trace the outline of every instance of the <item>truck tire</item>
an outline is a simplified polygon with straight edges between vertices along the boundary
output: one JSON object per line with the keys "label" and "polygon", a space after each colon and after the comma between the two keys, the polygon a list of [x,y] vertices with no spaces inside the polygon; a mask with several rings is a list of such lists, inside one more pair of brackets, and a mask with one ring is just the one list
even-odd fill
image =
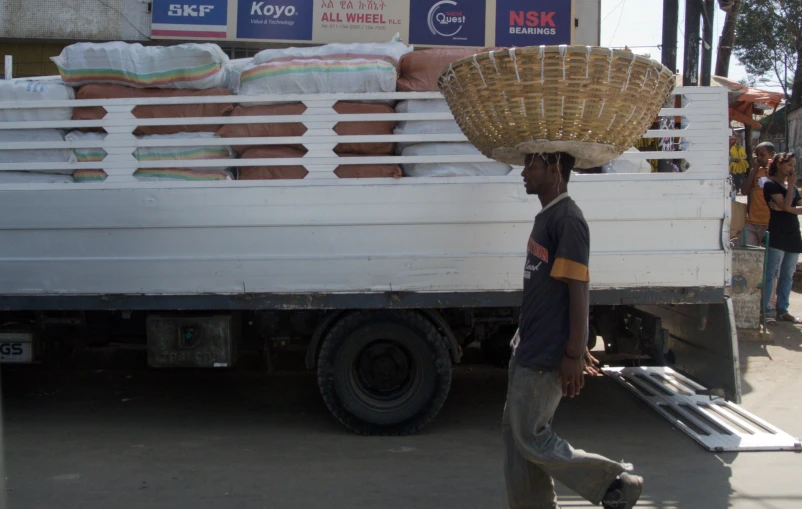
{"label": "truck tire", "polygon": [[413,311],[360,311],[345,316],[330,329],[323,340],[317,364],[318,383],[324,402],[335,417],[350,430],[363,435],[408,435],[418,431],[435,417],[444,404],[450,388],[452,373],[451,359],[444,340],[434,325],[421,314]]}

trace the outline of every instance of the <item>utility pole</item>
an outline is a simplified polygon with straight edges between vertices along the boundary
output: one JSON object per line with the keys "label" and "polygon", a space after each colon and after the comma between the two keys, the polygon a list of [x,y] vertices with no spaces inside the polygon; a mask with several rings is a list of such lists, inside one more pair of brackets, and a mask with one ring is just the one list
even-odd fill
{"label": "utility pole", "polygon": [[[677,64],[677,54],[679,18],[679,0],[663,0],[663,18],[661,63],[671,70],[672,73],[676,73],[678,69]],[[671,160],[661,159],[658,162],[658,172],[673,172],[673,164]],[[675,120],[673,117],[667,120],[665,127],[669,129],[674,129],[675,125]],[[673,140],[669,139],[669,145],[662,150],[673,150]]]}
{"label": "utility pole", "polygon": [[699,86],[699,72],[701,13],[703,4],[703,0],[686,0],[685,23],[685,34],[683,76],[683,86]]}
{"label": "utility pole", "polygon": [[677,37],[679,21],[679,0],[664,0],[663,5],[663,21],[662,44],[662,55],[661,62],[673,72],[676,73],[677,69],[677,51],[678,37]]}
{"label": "utility pole", "polygon": [[703,27],[702,65],[702,71],[701,86],[711,86],[711,79],[713,52],[712,54],[713,39],[714,35],[713,30],[715,11],[715,0],[704,0],[704,6],[702,14],[702,18],[704,22]]}
{"label": "utility pole", "polygon": [[730,8],[727,12],[719,43],[716,64],[715,75],[719,76],[728,77],[730,60],[736,36],[737,21],[740,10],[742,4],[742,0],[734,0]]}

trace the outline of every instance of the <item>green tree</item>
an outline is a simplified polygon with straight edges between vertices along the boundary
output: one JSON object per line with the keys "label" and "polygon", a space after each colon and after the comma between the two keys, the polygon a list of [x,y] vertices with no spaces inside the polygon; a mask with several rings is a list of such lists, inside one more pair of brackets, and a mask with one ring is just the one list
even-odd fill
{"label": "green tree", "polygon": [[791,107],[802,106],[802,69],[799,64],[802,60],[802,0],[744,0],[740,10],[737,28],[737,36],[734,46],[736,56],[754,78],[768,78],[779,82]]}

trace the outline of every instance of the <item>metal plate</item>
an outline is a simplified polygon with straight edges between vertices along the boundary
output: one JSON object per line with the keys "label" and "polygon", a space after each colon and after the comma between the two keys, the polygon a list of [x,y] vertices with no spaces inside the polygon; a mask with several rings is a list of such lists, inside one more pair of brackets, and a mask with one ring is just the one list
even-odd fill
{"label": "metal plate", "polygon": [[669,421],[708,450],[716,452],[731,451],[802,451],[802,442],[738,406],[725,400],[708,394],[707,389],[669,368],[661,367],[643,367],[627,368],[603,368],[603,373],[630,390]]}
{"label": "metal plate", "polygon": [[33,345],[32,341],[9,339],[11,340],[0,340],[0,363],[13,364],[27,364],[33,362]]}

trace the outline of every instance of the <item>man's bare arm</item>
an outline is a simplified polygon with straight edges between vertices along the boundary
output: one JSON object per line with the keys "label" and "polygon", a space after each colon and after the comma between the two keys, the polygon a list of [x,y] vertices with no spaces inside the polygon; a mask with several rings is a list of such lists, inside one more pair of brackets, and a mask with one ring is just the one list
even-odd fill
{"label": "man's bare arm", "polygon": [[589,283],[568,278],[567,282],[569,295],[569,335],[565,353],[560,368],[560,379],[562,384],[564,396],[573,397],[577,396],[584,385],[584,360],[586,351],[585,342],[589,317]]}

